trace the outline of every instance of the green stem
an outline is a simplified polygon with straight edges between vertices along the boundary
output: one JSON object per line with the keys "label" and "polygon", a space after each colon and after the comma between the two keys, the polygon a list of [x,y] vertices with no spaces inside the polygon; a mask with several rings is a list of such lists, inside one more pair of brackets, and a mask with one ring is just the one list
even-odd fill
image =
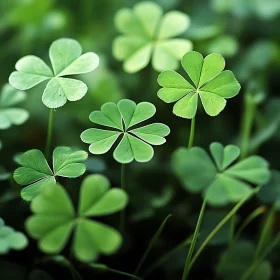
{"label": "green stem", "polygon": [[50,110],[48,126],[48,130],[46,146],[45,151],[45,157],[48,159],[50,155],[50,151],[52,138],[53,125],[54,115],[54,110],[52,107]]}
{"label": "green stem", "polygon": [[136,276],[125,272],[110,268],[104,264],[88,264],[89,266],[90,267],[96,270],[108,272],[124,276],[129,277],[133,279],[140,280],[144,280],[141,278]]}
{"label": "green stem", "polygon": [[191,127],[189,139],[188,148],[189,150],[193,145],[194,140],[195,128],[195,118],[196,117],[192,118],[191,123]]}
{"label": "green stem", "polygon": [[235,229],[235,225],[236,215],[234,214],[231,219],[230,230],[230,236],[229,245],[230,247],[234,239]]}
{"label": "green stem", "polygon": [[202,220],[205,210],[207,202],[207,199],[205,198],[201,207],[201,209],[199,215],[194,233],[188,254],[186,260],[183,273],[182,280],[186,280],[188,276],[190,269],[190,265],[193,252],[195,247],[199,232]]}
{"label": "green stem", "polygon": [[274,204],[270,210],[266,220],[265,224],[261,233],[260,239],[257,247],[255,255],[254,260],[257,260],[259,257],[266,244],[267,240],[269,237],[271,229],[273,224],[275,212],[276,212],[276,208]]}
{"label": "green stem", "polygon": [[249,268],[245,271],[240,280],[249,280],[253,274],[266,257],[278,244],[280,241],[280,235],[279,233],[271,243],[270,245],[266,247],[266,249],[262,255],[256,260],[255,260]]}
{"label": "green stem", "polygon": [[151,274],[154,270],[162,265],[175,254],[179,251],[186,247],[187,245],[191,244],[191,242],[193,238],[193,236],[192,236],[190,237],[189,237],[175,247],[170,251],[164,255],[151,265],[143,274],[144,275],[143,277],[145,278]]}
{"label": "green stem", "polygon": [[266,207],[265,206],[261,206],[257,208],[245,219],[245,220],[239,228],[235,236],[235,240],[237,240],[240,236],[243,231],[247,226],[248,225],[256,218],[260,215],[264,213],[266,211]]}
{"label": "green stem", "polygon": [[216,234],[228,221],[241,207],[248,199],[248,198],[252,196],[250,195],[246,197],[238,203],[235,206],[212,231],[205,240],[200,247],[193,258],[189,266],[189,270],[191,269],[195,262],[198,258],[204,249]]}
{"label": "green stem", "polygon": [[241,150],[240,160],[245,158],[248,154],[249,150],[249,144],[252,127],[253,125],[256,108],[256,106],[250,93],[246,93],[244,97],[244,112],[242,117],[241,126],[241,133],[240,137],[241,143],[240,142]]}
{"label": "green stem", "polygon": [[[234,242],[239,239],[240,236],[244,229],[256,218],[260,215],[264,213],[267,207],[261,206],[257,208],[245,219],[245,220],[239,228],[234,237],[234,238],[230,244],[228,251],[229,250],[230,250]],[[221,261],[217,269],[217,275],[219,275],[227,260],[227,258],[228,257],[224,256]]]}
{"label": "green stem", "polygon": [[[122,233],[124,232],[125,218],[125,209],[123,209],[120,214],[120,232]],[[125,190],[125,164],[122,164],[121,169],[121,189],[124,190]]]}
{"label": "green stem", "polygon": [[169,214],[164,220],[154,235],[148,246],[148,247],[144,253],[136,269],[134,274],[137,276],[143,264],[147,257],[157,240],[164,228],[167,222],[167,221],[171,216],[171,214]]}

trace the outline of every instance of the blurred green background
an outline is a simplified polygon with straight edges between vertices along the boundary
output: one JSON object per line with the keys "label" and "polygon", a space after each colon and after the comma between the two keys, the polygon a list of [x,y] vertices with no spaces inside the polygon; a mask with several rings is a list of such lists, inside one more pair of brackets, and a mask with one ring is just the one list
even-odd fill
{"label": "blurred green background", "polygon": [[[120,8],[131,7],[141,1],[131,0],[10,0],[0,2],[0,85],[6,84],[17,60],[25,55],[34,54],[49,62],[48,49],[53,40],[63,37],[73,38],[81,43],[84,52],[92,51],[100,55],[100,66],[91,73],[83,75],[79,78],[87,83],[89,90],[87,94],[82,100],[65,106],[55,111],[54,146],[65,145],[78,147],[87,150],[87,146],[80,141],[80,133],[91,125],[88,117],[90,112],[99,108],[105,102],[115,102],[123,98],[128,98],[137,102],[144,101],[152,102],[157,108],[157,113],[152,120],[166,124],[172,129],[165,145],[156,147],[155,156],[152,161],[146,164],[133,163],[127,168],[127,188],[131,199],[128,212],[129,228],[123,248],[117,255],[99,260],[116,268],[129,272],[133,271],[154,232],[167,214],[173,214],[155,249],[147,261],[151,263],[161,254],[167,251],[191,234],[201,203],[200,195],[191,195],[184,191],[170,170],[170,155],[178,147],[187,145],[191,121],[175,117],[172,113],[172,105],[164,104],[156,95],[159,88],[156,80],[158,73],[150,66],[136,74],[128,74],[123,71],[122,64],[112,57],[112,43],[117,34],[114,25],[114,16]],[[206,115],[204,111],[200,110],[196,119],[195,145],[207,148],[211,142],[218,141],[224,144],[238,144],[245,97],[250,95],[257,108],[250,147],[250,152],[256,152],[271,162],[271,168],[280,169],[279,153],[280,135],[279,131],[280,119],[280,0],[156,0],[165,11],[179,10],[189,15],[191,19],[191,26],[181,37],[191,40],[195,50],[205,55],[214,52],[222,54],[226,60],[226,69],[232,70],[243,87],[240,94],[228,102],[226,109],[218,116],[213,118]],[[41,101],[42,84],[29,91],[27,99],[22,106],[30,112],[30,119],[22,126],[0,131],[0,138],[3,144],[0,156],[0,163],[11,172],[17,166],[13,159],[16,154],[32,148],[44,149],[47,130],[48,110]],[[19,270],[23,280],[33,268],[39,267],[49,272],[53,279],[70,278],[67,271],[54,265],[35,263],[42,255],[36,248],[36,243],[32,241],[27,250],[12,253],[5,259],[6,265],[0,264],[0,271]],[[0,214],[7,223],[24,232],[24,220],[30,214],[28,205],[22,202],[17,195],[19,187],[15,185],[11,191],[9,183],[0,181]],[[214,264],[218,262],[224,240],[228,240],[225,232],[218,241],[208,248],[199,261],[200,269],[194,270],[192,279],[213,279]],[[112,152],[102,156],[91,156],[88,162],[88,173],[100,172],[108,176],[114,186],[120,185],[120,166],[112,158]],[[187,252],[183,250],[154,274],[150,279],[180,279],[184,261]],[[124,279],[109,275],[95,274],[88,269],[82,269],[83,279]],[[79,180],[67,181],[67,186],[74,200],[78,198]],[[256,238],[261,223],[253,223],[245,237],[252,241]],[[273,279],[280,279],[279,253],[274,265]],[[257,202],[253,201],[240,212],[245,217],[254,207]],[[217,216],[226,213],[227,209],[216,209],[210,211],[209,215]],[[109,221],[114,225],[117,220],[110,216]],[[15,269],[15,264],[22,266]]]}

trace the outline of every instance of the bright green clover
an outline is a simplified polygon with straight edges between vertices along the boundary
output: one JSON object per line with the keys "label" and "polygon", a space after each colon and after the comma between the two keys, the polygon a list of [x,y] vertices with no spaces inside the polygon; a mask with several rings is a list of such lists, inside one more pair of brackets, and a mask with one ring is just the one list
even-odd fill
{"label": "bright green clover", "polygon": [[63,38],[53,42],[49,50],[49,55],[53,70],[42,60],[38,57],[31,55],[26,56],[22,58],[17,62],[15,67],[17,71],[13,72],[9,77],[9,81],[12,86],[20,90],[26,90],[32,88],[44,81],[49,80],[49,81],[43,92],[42,100],[45,105],[50,108],[57,108],[62,106],[68,101],[76,101],[81,99],[86,94],[87,90],[86,84],[79,80],[63,77],[66,76],[91,72],[99,65],[99,58],[95,53],[91,52],[82,54],[82,49],[79,43],[73,39]]}
{"label": "bright green clover", "polygon": [[86,170],[85,164],[81,163],[87,159],[88,155],[85,151],[75,151],[69,147],[56,147],[53,152],[53,171],[50,167],[45,157],[41,151],[36,149],[30,150],[22,154],[19,159],[22,166],[16,169],[13,176],[16,182],[24,187],[21,192],[21,195],[24,200],[29,201],[31,200],[40,193],[45,185],[49,183],[55,183],[58,176],[63,177],[71,178],[75,178],[81,176]]}
{"label": "bright green clover", "polygon": [[185,32],[190,25],[190,20],[188,16],[178,11],[171,11],[163,15],[163,10],[158,4],[151,2],[142,2],[135,5],[133,9],[124,8],[117,12],[115,19],[115,24],[117,28],[123,35],[117,37],[113,44],[113,53],[116,59],[124,62],[124,69],[126,72],[133,73],[145,68],[152,58],[153,69],[159,71],[178,68],[179,64],[178,62],[184,54],[192,49],[192,43],[188,40],[180,38],[173,38]]}
{"label": "bright green clover", "polygon": [[209,156],[202,148],[194,147],[190,149],[180,148],[173,154],[172,163],[172,168],[181,181],[183,185],[187,190],[195,193],[203,191],[203,196],[207,198],[208,203],[217,206],[223,206],[230,202],[234,203],[241,200],[252,192],[250,184],[263,185],[269,180],[270,174],[268,167],[268,162],[259,156],[252,156],[232,165],[234,161],[240,156],[240,150],[237,146],[231,145],[224,147],[219,143],[213,143],[209,146],[213,161]]}
{"label": "bright green clover", "polygon": [[25,248],[28,244],[28,240],[24,234],[20,232],[16,232],[12,227],[7,226],[6,227],[4,222],[0,217],[0,255],[8,253],[11,249],[17,250],[21,250]]}
{"label": "bright green clover", "polygon": [[150,118],[155,114],[156,110],[155,106],[153,104],[146,102],[142,102],[136,105],[136,103],[127,99],[123,99],[116,104],[110,102],[105,104],[101,107],[101,111],[93,111],[90,115],[90,120],[94,123],[112,128],[115,130],[107,130],[92,128],[85,130],[81,135],[82,142],[90,143],[89,151],[93,154],[103,154],[110,150],[121,134],[122,135],[122,139],[114,151],[113,155],[116,161],[125,164],[135,160],[139,162],[147,162],[153,157],[154,151],[151,145],[160,145],[166,142],[165,136],[167,136],[170,132],[169,127],[161,123],[154,123],[142,127],[131,129],[131,127],[144,121]]}
{"label": "bright green clover", "polygon": [[200,53],[192,51],[185,54],[182,59],[182,65],[188,76],[188,81],[175,71],[168,70],[161,73],[158,78],[158,82],[163,88],[158,91],[158,97],[167,103],[176,102],[173,108],[173,113],[178,116],[185,118],[191,119],[196,115],[198,103],[198,95],[200,98],[203,106],[207,114],[211,116],[216,116],[226,107],[226,98],[231,98],[237,95],[241,87],[231,71],[223,71],[225,64],[224,58],[218,54],[210,54],[204,58]]}
{"label": "bright green clover", "polygon": [[24,123],[28,118],[29,117],[29,113],[25,110],[20,108],[14,107],[16,105],[24,100],[25,100],[26,96],[25,92],[16,90],[8,84],[5,84],[1,92],[0,99],[0,129],[5,129],[9,128],[13,125],[20,125]]}
{"label": "bright green clover", "polygon": [[98,217],[112,214],[125,208],[128,202],[128,198],[125,192],[118,188],[114,188],[110,189],[110,184],[106,177],[99,175],[90,175],[84,179],[80,191],[80,199],[77,214],[75,211],[72,203],[67,193],[63,187],[58,184],[51,184],[40,193],[31,203],[31,208],[34,213],[26,222],[26,226],[27,230],[32,237],[39,240],[39,247],[44,253],[56,254],[60,252],[65,246],[73,230],[75,230],[73,244],[72,248],[77,259],[87,262],[95,260],[100,253],[105,254],[111,254],[118,250],[122,242],[122,238],[119,232],[113,228],[96,221],[88,219],[91,217]]}

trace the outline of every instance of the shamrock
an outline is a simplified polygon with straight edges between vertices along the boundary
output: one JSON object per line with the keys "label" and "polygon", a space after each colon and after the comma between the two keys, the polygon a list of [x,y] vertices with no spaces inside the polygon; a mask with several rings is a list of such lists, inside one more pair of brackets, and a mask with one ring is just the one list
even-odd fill
{"label": "shamrock", "polygon": [[28,242],[27,238],[26,237],[23,233],[19,232],[17,232],[12,228],[8,226],[7,225],[6,227],[4,222],[0,217],[0,254],[4,254],[8,253],[10,249],[19,250],[23,249],[27,246]]}
{"label": "shamrock", "polygon": [[20,163],[23,166],[16,169],[13,176],[16,182],[19,184],[28,187],[22,188],[21,195],[24,200],[29,201],[39,194],[47,183],[56,183],[56,176],[71,178],[75,178],[82,175],[86,171],[86,167],[82,162],[86,160],[88,156],[87,152],[81,151],[74,151],[69,147],[56,147],[53,152],[53,171],[49,166],[45,157],[41,151],[36,149],[30,150],[22,154],[19,159]]}
{"label": "shamrock", "polygon": [[225,64],[224,58],[218,54],[210,54],[204,58],[200,53],[192,51],[185,54],[182,59],[182,66],[187,73],[191,81],[190,82],[174,71],[168,70],[161,73],[158,78],[158,82],[163,88],[158,91],[158,97],[167,103],[176,102],[173,108],[173,113],[178,116],[185,118],[192,119],[196,114],[199,94],[203,106],[207,114],[211,116],[216,116],[225,108],[226,102],[225,98],[230,98],[236,96],[240,89],[240,85],[235,78],[231,71],[223,71]]}
{"label": "shamrock", "polygon": [[106,130],[91,128],[84,131],[81,135],[82,142],[90,143],[89,151],[93,154],[103,154],[109,151],[120,135],[123,135],[122,139],[116,148],[113,155],[116,161],[126,164],[134,160],[134,159],[139,162],[146,162],[152,159],[154,153],[153,148],[148,144],[156,145],[160,145],[166,142],[165,136],[167,136],[170,132],[169,127],[161,123],[155,123],[130,130],[131,127],[152,117],[157,110],[153,104],[146,102],[142,102],[136,105],[136,103],[127,99],[123,99],[116,104],[110,102],[105,104],[101,107],[101,111],[93,111],[90,115],[90,120],[97,124],[113,128],[118,130]]}
{"label": "shamrock", "polygon": [[186,189],[192,192],[198,192],[203,191],[204,196],[210,204],[220,206],[232,202],[238,202],[251,193],[252,189],[248,183],[260,185],[264,184],[269,180],[270,174],[268,167],[268,162],[261,157],[257,156],[252,156],[241,161],[233,165],[231,164],[240,156],[240,149],[234,145],[229,145],[224,147],[219,143],[212,143],[210,146],[210,151],[214,160],[214,163],[206,152],[202,148],[194,147],[190,149],[180,148],[173,154],[172,162],[172,166],[175,173],[179,178]]}
{"label": "shamrock", "polygon": [[74,238],[72,247],[75,255],[79,260],[87,262],[95,260],[99,253],[108,254],[112,254],[120,247],[122,240],[120,233],[114,229],[97,221],[90,220],[89,217],[98,217],[112,214],[125,208],[128,201],[128,197],[124,191],[118,188],[109,189],[110,184],[106,177],[99,175],[90,175],[83,180],[80,192],[80,199],[77,213],[76,214],[72,203],[67,193],[63,187],[58,184],[51,184],[44,188],[38,196],[31,202],[31,208],[34,213],[26,222],[26,226],[27,230],[32,237],[39,240],[39,248],[46,253],[55,254],[59,253],[65,246],[70,236],[71,232],[75,229]]}
{"label": "shamrock", "polygon": [[49,81],[43,93],[42,100],[45,105],[50,108],[57,108],[62,106],[68,101],[76,101],[81,99],[86,94],[87,90],[86,84],[81,81],[64,77],[69,75],[85,73],[93,71],[99,65],[99,58],[94,52],[89,52],[82,55],[82,49],[79,43],[73,39],[63,38],[53,42],[49,50],[49,56],[52,64],[53,72],[45,62],[38,57],[31,55],[26,56],[22,58],[17,62],[15,67],[17,71],[13,72],[9,77],[9,81],[12,86],[20,90],[26,90],[32,88],[44,81],[49,80]]}
{"label": "shamrock", "polygon": [[116,26],[119,32],[124,34],[115,39],[113,45],[113,53],[116,59],[124,62],[124,71],[131,73],[136,72],[146,67],[152,58],[152,64],[155,70],[159,71],[178,68],[178,62],[184,54],[192,49],[192,44],[189,40],[174,38],[186,31],[191,21],[188,16],[178,11],[170,11],[163,16],[163,12],[160,6],[152,2],[142,2],[135,5],[133,9],[122,8],[116,15],[115,20]]}
{"label": "shamrock", "polygon": [[0,129],[6,129],[12,126],[13,125],[20,125],[24,123],[28,118],[29,117],[29,113],[25,110],[20,108],[12,107],[15,105],[23,101],[26,97],[26,96],[25,92],[16,90],[9,85],[7,84],[3,86],[3,87],[0,98]]}

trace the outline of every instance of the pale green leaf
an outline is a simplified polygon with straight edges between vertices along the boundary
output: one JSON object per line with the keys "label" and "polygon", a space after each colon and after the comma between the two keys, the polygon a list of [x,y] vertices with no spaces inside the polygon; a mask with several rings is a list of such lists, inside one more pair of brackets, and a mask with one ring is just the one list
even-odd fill
{"label": "pale green leaf", "polygon": [[181,34],[188,29],[188,28],[190,24],[190,18],[185,14],[179,11],[171,11],[167,13],[163,17],[159,30],[158,38],[161,39],[166,39],[168,38],[177,36]]}
{"label": "pale green leaf", "polygon": [[211,116],[216,116],[225,108],[226,104],[226,100],[222,97],[216,94],[210,92],[206,92],[201,90],[199,92],[200,99],[201,97],[202,104],[207,114]]}
{"label": "pale green leaf", "polygon": [[151,45],[153,44],[148,43],[139,49],[125,60],[124,65],[124,70],[129,73],[134,73],[139,71],[146,67],[149,63],[152,53],[153,46]]}
{"label": "pale green leaf", "polygon": [[43,93],[42,100],[45,105],[50,108],[58,108],[63,106],[67,101],[67,100],[71,101],[75,101],[79,100],[85,95],[87,91],[87,87],[86,84],[81,81],[67,78],[53,78],[47,85]]}
{"label": "pale green leaf", "polygon": [[152,2],[142,2],[135,5],[133,11],[134,9],[134,13],[143,29],[147,35],[151,38],[152,38],[156,35],[156,31],[163,12],[161,7],[157,4]]}
{"label": "pale green leaf", "polygon": [[135,157],[131,147],[131,145],[128,139],[128,135],[126,134],[125,133],[122,139],[116,148],[113,154],[114,159],[119,162],[124,164],[132,162]]}
{"label": "pale green leaf", "polygon": [[110,150],[110,149],[116,141],[117,139],[121,133],[119,132],[103,130],[99,129],[92,128],[85,131],[81,134],[81,138],[83,142],[87,143],[91,143],[89,150],[92,154],[103,154]]}
{"label": "pale green leaf", "polygon": [[173,108],[173,113],[178,116],[192,119],[195,115],[197,110],[198,98],[198,94],[195,92],[191,92],[185,96],[176,103]]}
{"label": "pale green leaf", "polygon": [[17,71],[12,73],[9,78],[9,83],[17,89],[22,90],[26,90],[31,88],[46,80],[51,79],[53,76],[51,69],[46,65],[44,61],[35,56],[29,55],[22,58],[17,62],[15,67]]}
{"label": "pale green leaf", "polygon": [[170,131],[169,127],[163,124],[159,123],[155,123],[143,127],[137,128],[133,130],[129,131],[132,133],[150,144],[155,145],[160,145],[166,142],[166,140],[164,137],[168,135],[170,132]]}
{"label": "pale green leaf", "polygon": [[152,59],[152,64],[155,70],[159,71],[163,71],[169,69],[177,69],[179,65],[179,61],[185,53],[191,51],[192,47],[192,43],[188,40],[182,39],[171,39],[166,41],[158,42],[155,47],[154,52]]}

